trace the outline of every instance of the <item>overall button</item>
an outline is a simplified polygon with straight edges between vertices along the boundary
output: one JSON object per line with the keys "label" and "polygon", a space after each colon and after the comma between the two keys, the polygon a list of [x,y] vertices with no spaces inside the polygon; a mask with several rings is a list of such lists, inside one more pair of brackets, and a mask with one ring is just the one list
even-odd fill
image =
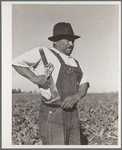
{"label": "overall button", "polygon": [[50,115],[52,112],[53,111],[49,111]]}

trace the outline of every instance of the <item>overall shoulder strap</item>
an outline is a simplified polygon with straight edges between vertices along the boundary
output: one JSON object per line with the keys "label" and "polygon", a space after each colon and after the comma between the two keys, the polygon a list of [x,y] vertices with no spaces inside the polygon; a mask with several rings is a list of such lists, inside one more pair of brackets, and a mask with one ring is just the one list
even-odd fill
{"label": "overall shoulder strap", "polygon": [[74,59],[78,67],[80,68],[79,62],[75,59]]}
{"label": "overall shoulder strap", "polygon": [[64,60],[63,60],[59,54],[54,51],[50,49],[51,52],[57,57],[61,64],[65,64]]}

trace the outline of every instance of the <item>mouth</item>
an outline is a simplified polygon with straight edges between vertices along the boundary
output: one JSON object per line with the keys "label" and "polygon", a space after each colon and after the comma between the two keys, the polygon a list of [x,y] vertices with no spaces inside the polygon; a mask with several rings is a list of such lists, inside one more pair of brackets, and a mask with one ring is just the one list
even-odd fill
{"label": "mouth", "polygon": [[72,47],[68,47],[66,50],[66,52],[68,56],[72,53],[73,49]]}
{"label": "mouth", "polygon": [[67,50],[73,50],[73,47],[68,47]]}

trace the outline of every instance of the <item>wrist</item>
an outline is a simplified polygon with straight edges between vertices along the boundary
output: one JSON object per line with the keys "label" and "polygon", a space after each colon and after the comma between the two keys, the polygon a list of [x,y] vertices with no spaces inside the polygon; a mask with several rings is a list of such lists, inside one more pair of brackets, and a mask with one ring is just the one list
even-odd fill
{"label": "wrist", "polygon": [[79,94],[80,93],[76,93],[75,95],[77,98],[77,102],[79,102],[81,98]]}

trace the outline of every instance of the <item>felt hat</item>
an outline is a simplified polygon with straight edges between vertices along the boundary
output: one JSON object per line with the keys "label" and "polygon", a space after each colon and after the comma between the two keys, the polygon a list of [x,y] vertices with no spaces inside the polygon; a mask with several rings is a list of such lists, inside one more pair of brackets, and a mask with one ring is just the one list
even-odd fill
{"label": "felt hat", "polygon": [[70,23],[60,22],[56,24],[53,29],[53,36],[52,36],[48,38],[50,41],[58,41],[59,40],[67,37],[74,40],[80,38],[80,36],[74,35],[74,33],[72,27]]}

